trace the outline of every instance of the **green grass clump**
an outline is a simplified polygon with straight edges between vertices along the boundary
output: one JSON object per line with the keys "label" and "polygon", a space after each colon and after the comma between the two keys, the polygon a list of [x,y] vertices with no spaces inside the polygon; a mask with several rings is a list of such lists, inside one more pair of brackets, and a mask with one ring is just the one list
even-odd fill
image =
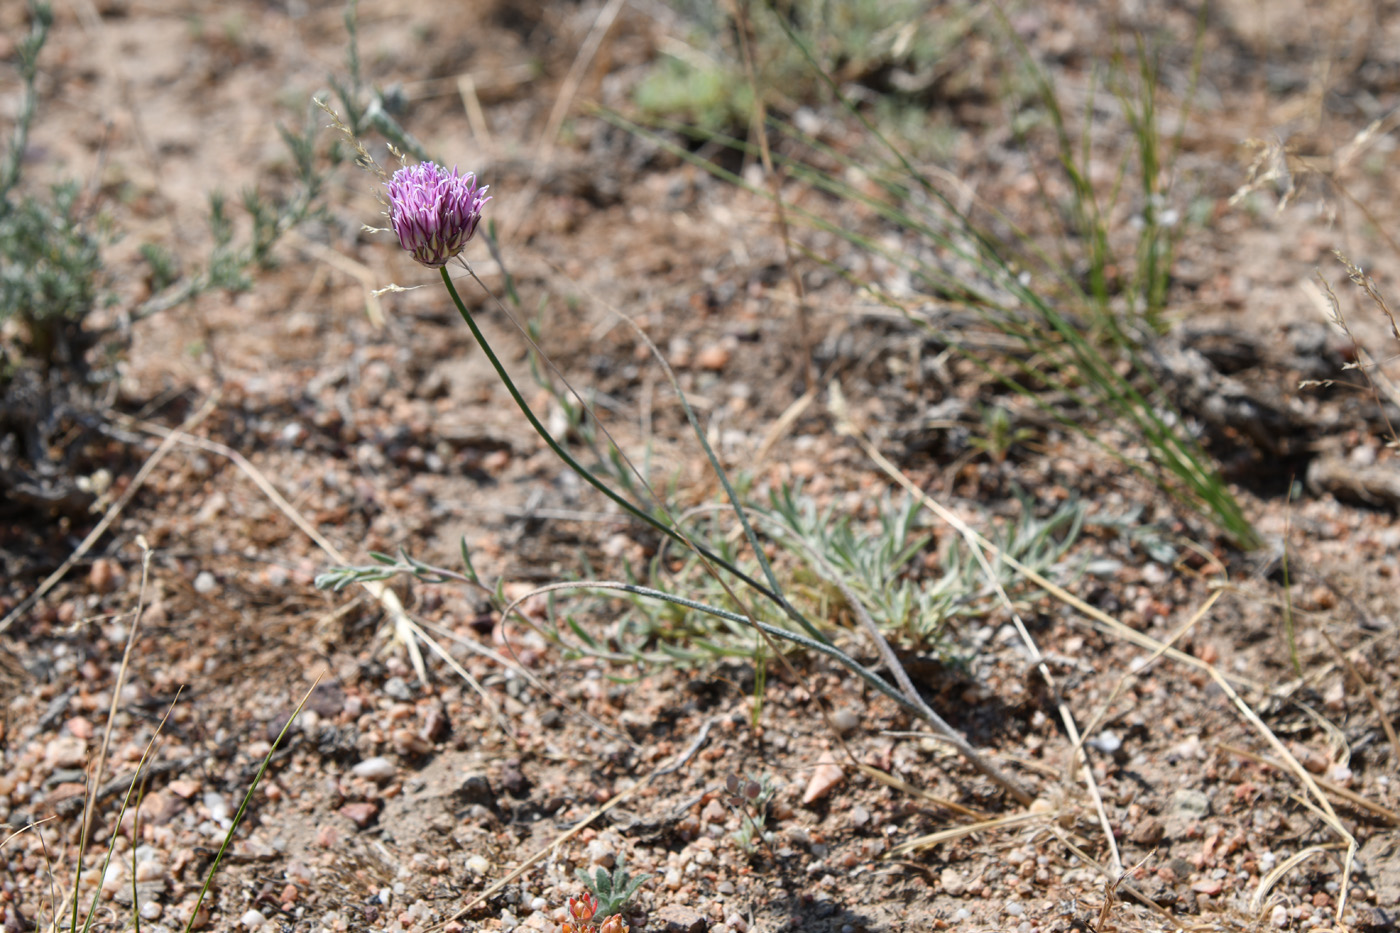
{"label": "green grass clump", "polygon": [[[916,165],[905,150],[875,124],[867,93],[857,97],[823,50],[832,39],[813,38],[783,17],[776,17],[791,52],[799,54],[809,74],[844,111],[849,131],[839,145],[804,131],[795,120],[773,116],[761,131],[771,137],[774,166],[783,175],[827,196],[782,204],[787,221],[835,238],[903,273],[904,292],[851,269],[848,248],[836,260],[794,244],[808,259],[827,267],[984,368],[987,374],[1066,429],[1081,433],[1185,507],[1202,515],[1241,549],[1257,547],[1259,536],[1154,374],[1152,345],[1171,325],[1167,309],[1173,257],[1183,232],[1182,211],[1172,208],[1169,180],[1180,141],[1181,122],[1170,138],[1161,130],[1158,101],[1161,76],[1155,53],[1140,41],[1108,62],[1106,82],[1118,102],[1122,126],[1096,127],[1092,101],[1076,134],[1047,74],[1016,39],[1009,40],[1029,79],[1032,112],[1051,128],[1050,165],[1034,167],[1043,193],[1048,173],[1064,172],[1070,194],[1064,205],[1044,196],[1045,219],[1062,226],[1049,252],[991,205],[960,201],[945,176]],[[760,143],[672,121],[655,120],[650,129],[614,113],[613,122],[649,136],[677,155],[765,199],[778,196],[693,150],[720,146],[755,161],[762,156]],[[1091,138],[1110,129],[1130,140],[1110,192],[1100,192],[1090,180]],[[993,353],[942,326],[949,305],[974,313],[986,329],[998,331],[1009,352]],[[1132,457],[1101,439],[1104,419],[1110,419],[1143,445],[1146,458]],[[1016,125],[1028,108],[1018,99],[1013,104],[1013,133],[1032,139],[1031,127]],[[1116,206],[1121,192],[1136,189],[1132,217]],[[863,214],[869,222],[852,224],[851,213]],[[1200,62],[1192,63],[1191,88]]]}

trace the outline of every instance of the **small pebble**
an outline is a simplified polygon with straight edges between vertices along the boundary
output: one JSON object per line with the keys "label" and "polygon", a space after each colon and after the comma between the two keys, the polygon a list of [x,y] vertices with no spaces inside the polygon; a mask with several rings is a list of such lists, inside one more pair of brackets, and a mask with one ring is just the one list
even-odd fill
{"label": "small pebble", "polygon": [[1018,902],[1013,901],[1006,904],[1005,910],[1008,915],[1015,917],[1020,917],[1024,915],[1024,906]]}
{"label": "small pebble", "polygon": [[1109,730],[1104,730],[1088,741],[1089,745],[1106,754],[1112,754],[1118,751],[1122,746],[1122,740],[1117,734]]}
{"label": "small pebble", "polygon": [[378,812],[378,804],[371,802],[348,803],[341,807],[338,812],[358,827],[364,829],[374,822]]}
{"label": "small pebble", "polygon": [[699,368],[710,371],[718,371],[723,369],[728,363],[731,357],[731,352],[728,347],[722,344],[712,344],[702,349],[695,357],[695,363]]}
{"label": "small pebble", "polygon": [[414,699],[414,693],[404,678],[395,676],[389,678],[385,681],[383,689],[385,694],[393,699],[406,702]]}
{"label": "small pebble", "polygon": [[605,836],[598,836],[588,843],[585,853],[590,865],[612,868],[615,863],[616,855],[615,848]]}
{"label": "small pebble", "polygon": [[379,783],[384,783],[392,779],[397,774],[397,769],[394,763],[386,757],[378,756],[361,761],[352,768],[352,772],[355,776],[363,778]]}
{"label": "small pebble", "polygon": [[215,822],[222,823],[229,818],[230,810],[228,802],[223,795],[213,791],[208,791],[202,797],[202,802]]}
{"label": "small pebble", "polygon": [[239,922],[244,926],[251,929],[260,928],[266,921],[266,917],[259,911],[255,909],[250,909],[241,916]]}
{"label": "small pebble", "polygon": [[[202,571],[196,577],[193,585],[196,592],[202,595],[210,595],[218,589],[218,584],[216,578],[212,572],[208,571]],[[249,911],[249,913],[258,913],[255,911]],[[259,918],[263,915],[258,914]]]}
{"label": "small pebble", "polygon": [[89,573],[89,584],[94,591],[101,594],[106,594],[112,592],[122,580],[123,576],[121,569],[115,562],[108,558],[98,558],[93,564]]}
{"label": "small pebble", "polygon": [[83,739],[71,735],[57,737],[46,744],[44,753],[45,763],[52,769],[81,767],[85,764],[87,743]]}
{"label": "small pebble", "polygon": [[966,885],[960,873],[952,867],[946,867],[940,874],[940,883],[945,893],[953,897],[961,897],[966,891]]}
{"label": "small pebble", "polygon": [[860,724],[860,716],[854,711],[847,708],[840,708],[831,714],[832,725],[843,735],[855,730]]}
{"label": "small pebble", "polygon": [[826,753],[816,765],[802,798],[802,804],[808,805],[824,797],[838,784],[844,779],[844,772],[830,753]]}
{"label": "small pebble", "polygon": [[70,733],[74,736],[85,741],[91,738],[94,732],[93,726],[90,720],[83,717],[74,717],[66,722],[65,726]]}

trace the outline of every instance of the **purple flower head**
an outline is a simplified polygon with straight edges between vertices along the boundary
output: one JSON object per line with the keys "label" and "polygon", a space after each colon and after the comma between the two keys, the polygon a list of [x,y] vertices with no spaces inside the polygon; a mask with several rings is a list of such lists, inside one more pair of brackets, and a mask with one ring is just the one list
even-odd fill
{"label": "purple flower head", "polygon": [[475,232],[487,197],[488,186],[478,187],[474,173],[458,175],[455,167],[450,171],[432,162],[400,168],[387,183],[391,205],[391,224],[403,249],[409,251],[418,262],[430,267],[441,267],[462,251]]}

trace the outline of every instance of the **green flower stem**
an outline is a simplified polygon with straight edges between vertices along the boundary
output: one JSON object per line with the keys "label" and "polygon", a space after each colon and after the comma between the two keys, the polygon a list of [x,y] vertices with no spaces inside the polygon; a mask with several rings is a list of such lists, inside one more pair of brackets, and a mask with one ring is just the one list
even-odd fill
{"label": "green flower stem", "polygon": [[453,285],[447,267],[442,266],[440,272],[444,283],[461,316],[509,393],[531,425],[552,451],[583,479],[626,511],[669,537],[682,546],[693,549],[708,561],[725,569],[779,606],[785,602],[778,594],[703,546],[693,542],[675,529],[660,521],[611,489],[580,463],[559,444],[534,414],[492,349]]}

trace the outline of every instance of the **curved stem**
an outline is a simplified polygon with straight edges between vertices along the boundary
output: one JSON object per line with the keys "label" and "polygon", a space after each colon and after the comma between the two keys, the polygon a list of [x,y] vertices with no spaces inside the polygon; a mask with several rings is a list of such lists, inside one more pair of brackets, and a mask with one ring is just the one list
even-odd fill
{"label": "curved stem", "polygon": [[611,489],[580,463],[557,442],[532,411],[489,344],[453,285],[447,267],[443,266],[440,271],[444,283],[457,309],[507,390],[530,424],[552,451],[583,479],[629,513],[687,548],[692,548],[704,558],[728,571],[779,606],[785,603],[781,596],[721,557],[657,519]]}

